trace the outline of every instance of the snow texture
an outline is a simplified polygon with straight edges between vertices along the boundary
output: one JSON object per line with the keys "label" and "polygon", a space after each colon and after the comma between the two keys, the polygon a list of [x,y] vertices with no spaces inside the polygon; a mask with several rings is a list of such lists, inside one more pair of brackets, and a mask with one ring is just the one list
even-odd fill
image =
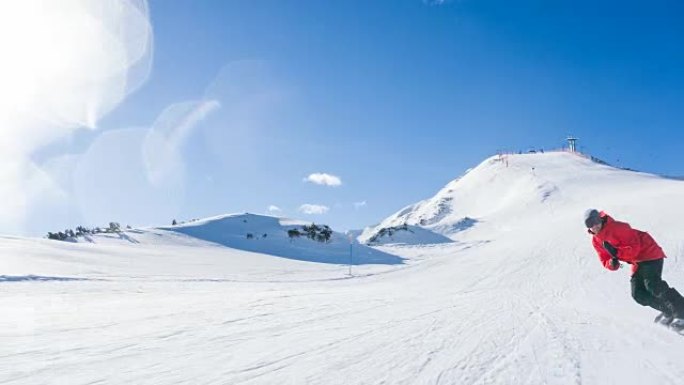
{"label": "snow texture", "polygon": [[[350,247],[347,237],[336,233],[328,245],[300,238],[290,243],[285,230],[300,223],[277,218],[243,214],[218,217],[174,227],[138,229],[120,235],[93,236],[91,242],[73,243],[11,237],[0,237],[0,305],[5,310],[0,320],[0,384],[593,384],[682,384],[684,340],[675,333],[651,323],[657,312],[634,303],[629,294],[629,268],[610,273],[599,264],[581,220],[586,208],[600,208],[654,236],[668,254],[663,277],[672,285],[684,290],[682,226],[684,182],[652,175],[616,169],[567,152],[491,157],[429,199],[383,221],[378,228],[404,225],[418,226],[451,239],[446,243],[410,243],[366,247],[354,242],[350,248],[360,259],[350,268],[341,256]],[[263,236],[247,240],[245,231]]]}

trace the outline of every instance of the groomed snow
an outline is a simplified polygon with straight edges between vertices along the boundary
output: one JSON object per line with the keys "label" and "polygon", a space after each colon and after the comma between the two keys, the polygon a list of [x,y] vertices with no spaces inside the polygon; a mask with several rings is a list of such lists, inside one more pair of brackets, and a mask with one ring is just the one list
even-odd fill
{"label": "groomed snow", "polygon": [[[611,273],[600,266],[581,221],[584,210],[594,206],[651,233],[668,254],[663,278],[684,291],[682,226],[684,182],[600,165],[568,152],[491,157],[432,197],[383,221],[382,226],[425,223],[428,230],[448,237],[453,242],[378,246],[373,251],[384,257],[354,264],[351,269],[340,257],[350,243],[338,233],[327,256],[321,244],[299,242],[308,256],[298,259],[287,250],[289,239],[271,236],[295,224],[270,217],[249,216],[248,221],[263,221],[252,230],[270,234],[264,239],[244,239],[235,216],[211,218],[188,227],[145,229],[94,239],[94,243],[73,243],[9,237],[0,238],[0,305],[5,311],[0,319],[0,384],[574,384],[682,384],[684,338],[651,323],[656,311],[635,304],[629,295],[629,268]],[[351,252],[370,252],[355,242]],[[468,226],[457,227],[465,217],[473,219]],[[280,255],[265,254],[263,250],[278,251]]]}

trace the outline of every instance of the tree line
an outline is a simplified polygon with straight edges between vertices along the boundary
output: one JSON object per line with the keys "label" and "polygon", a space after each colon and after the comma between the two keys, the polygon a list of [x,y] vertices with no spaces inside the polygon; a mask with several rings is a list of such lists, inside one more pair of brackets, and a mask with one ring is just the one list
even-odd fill
{"label": "tree line", "polygon": [[[55,232],[48,232],[46,237],[49,239],[56,240],[65,241],[71,239],[75,239],[83,236],[104,233],[118,233],[122,231],[119,223],[115,222],[110,222],[109,227],[103,228],[98,227],[92,228],[87,228],[83,226],[79,226],[74,229],[76,230],[68,229],[63,231]],[[130,226],[127,226],[127,230],[131,228]]]}
{"label": "tree line", "polygon": [[333,232],[331,228],[327,225],[323,225],[319,226],[314,223],[310,225],[305,225],[301,227],[301,232],[298,228],[288,230],[288,235],[290,239],[299,238],[297,237],[305,236],[310,239],[320,242],[329,242]]}
{"label": "tree line", "polygon": [[400,231],[406,231],[413,232],[408,227],[407,223],[402,224],[404,225],[382,228],[373,236],[368,240],[368,243],[374,243],[379,242],[380,238],[387,236],[392,237],[393,234]]}

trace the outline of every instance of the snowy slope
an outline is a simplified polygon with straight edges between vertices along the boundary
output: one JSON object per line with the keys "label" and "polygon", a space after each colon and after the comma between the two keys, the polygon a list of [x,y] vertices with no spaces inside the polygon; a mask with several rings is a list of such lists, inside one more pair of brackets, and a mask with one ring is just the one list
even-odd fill
{"label": "snowy slope", "polygon": [[401,244],[405,245],[428,244],[451,243],[452,240],[443,235],[431,231],[418,226],[405,224],[400,226],[388,227],[382,228],[377,231],[372,233],[372,236],[365,240],[368,244],[375,245],[380,245]]}
{"label": "snowy slope", "polygon": [[[458,240],[462,232],[469,232],[479,228],[485,231],[495,231],[518,227],[530,220],[535,221],[542,218],[555,216],[557,211],[571,211],[580,216],[585,208],[596,207],[614,208],[621,211],[633,204],[650,205],[649,199],[655,194],[667,193],[670,186],[680,186],[674,181],[652,175],[617,169],[594,162],[580,155],[564,152],[493,156],[462,176],[449,183],[433,197],[409,206],[382,221],[379,225],[365,230],[358,240],[365,242],[384,228],[406,224],[418,226]],[[641,183],[648,183],[652,188],[646,189],[640,188]],[[629,214],[638,215],[639,210],[625,210]],[[659,186],[668,186],[662,191]],[[679,192],[677,188],[670,196]]]}
{"label": "snowy slope", "polygon": [[[333,263],[347,263],[349,259],[350,239],[344,234],[333,232],[328,242],[321,242],[309,239],[303,235],[293,239],[288,236],[288,230],[302,231],[303,227],[312,223],[302,221],[268,216],[249,214],[234,214],[207,219],[165,229],[236,249],[252,251],[294,259],[316,262]],[[392,264],[401,263],[401,258],[356,243],[358,257],[351,262],[355,264],[364,264],[371,263]]]}
{"label": "snowy slope", "polygon": [[507,163],[491,157],[433,197],[384,222],[385,226],[417,223],[448,236],[452,242],[426,245],[385,245],[376,249],[405,258],[402,264],[358,264],[350,277],[344,264],[311,262],[236,249],[229,238],[216,238],[211,227],[222,222],[199,223],[196,235],[160,229],[150,231],[140,243],[114,240],[110,243],[70,244],[52,241],[11,238],[0,239],[1,283],[0,306],[7,310],[1,318],[0,383],[7,384],[281,384],[682,384],[684,338],[650,323],[656,312],[638,305],[630,298],[628,268],[612,273],[600,267],[581,222],[582,213],[588,206],[603,209],[638,228],[650,231],[668,254],[663,277],[671,284],[684,290],[684,244],[681,240],[684,182],[651,175],[614,169],[565,152],[508,156]]}
{"label": "snowy slope", "polygon": [[[289,237],[288,230],[303,232],[303,227],[313,223],[299,220],[246,213],[223,215],[167,227],[127,230],[117,233],[103,233],[77,238],[78,242],[114,245],[126,244],[149,245],[222,246],[234,249],[305,261],[325,263],[349,264],[350,239],[347,235],[332,231],[330,239],[324,243],[310,239],[303,235],[296,237]],[[353,239],[357,257],[352,259],[352,264],[394,264],[403,262],[401,258],[357,243]]]}
{"label": "snowy slope", "polygon": [[[116,279],[135,280],[155,278],[193,280],[232,281],[273,281],[338,279],[350,270],[348,265],[352,265],[357,275],[375,274],[405,262],[401,257],[356,243],[351,244],[347,236],[334,232],[328,242],[318,242],[302,236],[290,240],[286,230],[297,229],[312,223],[290,219],[248,214],[231,214],[195,221],[177,226],[126,230],[119,233],[103,233],[77,238],[78,242],[66,242],[5,237],[1,240],[3,268],[0,274],[0,282],[8,281],[12,282],[38,280],[70,281],[74,278],[99,281]],[[302,261],[295,263],[286,259]],[[248,240],[246,234],[253,234]]]}

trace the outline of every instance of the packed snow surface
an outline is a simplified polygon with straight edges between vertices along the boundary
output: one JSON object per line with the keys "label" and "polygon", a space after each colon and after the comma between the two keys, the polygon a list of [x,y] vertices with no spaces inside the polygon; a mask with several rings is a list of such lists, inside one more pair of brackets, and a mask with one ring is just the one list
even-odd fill
{"label": "packed snow surface", "polygon": [[683,251],[684,181],[612,168],[569,153],[493,156],[444,188],[433,197],[404,209],[358,237],[362,243],[383,227],[407,225],[423,228],[425,236],[369,248],[335,232],[327,244],[303,238],[289,239],[286,231],[307,223],[247,214],[223,216],[171,227],[128,230],[120,234],[97,235],[78,243],[9,237],[0,238],[0,336],[0,384],[614,384],[684,384],[684,337],[651,323],[656,311],[636,304],[629,294],[629,268],[610,273],[600,265],[581,221],[584,210],[593,206],[652,234],[668,254],[663,278],[684,291]]}

